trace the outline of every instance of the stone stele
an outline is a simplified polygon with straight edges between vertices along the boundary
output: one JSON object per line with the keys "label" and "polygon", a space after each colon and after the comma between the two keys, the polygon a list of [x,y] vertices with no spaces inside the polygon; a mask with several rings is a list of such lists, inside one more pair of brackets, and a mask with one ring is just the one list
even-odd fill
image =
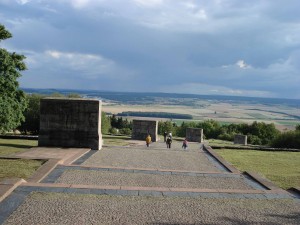
{"label": "stone stele", "polygon": [[154,142],[158,141],[158,121],[142,120],[133,120],[133,122],[132,127],[133,125],[132,132],[132,139],[139,140],[145,140],[148,134],[150,134],[152,142]]}
{"label": "stone stele", "polygon": [[248,145],[247,144],[247,135],[235,135],[234,138],[234,144]]}
{"label": "stone stele", "polygon": [[75,99],[55,98],[43,98],[40,103],[40,128],[38,144],[40,146],[62,147],[89,148],[96,150],[101,149],[102,145],[101,122],[101,101],[90,99],[81,99],[73,98]]}
{"label": "stone stele", "polygon": [[199,128],[186,128],[186,135],[187,141],[195,142],[199,142],[202,143],[203,141],[203,129]]}

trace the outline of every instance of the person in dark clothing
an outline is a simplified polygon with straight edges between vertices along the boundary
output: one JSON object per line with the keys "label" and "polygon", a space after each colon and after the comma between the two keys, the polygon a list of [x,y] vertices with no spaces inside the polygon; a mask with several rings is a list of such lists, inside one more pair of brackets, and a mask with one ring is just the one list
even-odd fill
{"label": "person in dark clothing", "polygon": [[167,148],[171,148],[172,139],[169,135],[166,140]]}

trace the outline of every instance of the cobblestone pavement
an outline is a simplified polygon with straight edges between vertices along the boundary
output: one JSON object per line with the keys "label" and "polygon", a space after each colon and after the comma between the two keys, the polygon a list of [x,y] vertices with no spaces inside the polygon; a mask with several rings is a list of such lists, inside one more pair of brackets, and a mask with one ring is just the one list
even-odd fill
{"label": "cobblestone pavement", "polygon": [[153,224],[168,225],[175,224],[179,225],[204,224],[251,224],[278,225],[299,224],[300,220],[300,205],[289,199],[264,200],[250,199],[210,199],[204,198],[156,197],[116,196],[69,194],[51,193],[42,193],[36,192],[27,197],[24,203],[6,220],[5,225],[26,224],[36,225],[59,224],[73,225],[94,224],[123,224],[134,225]]}
{"label": "cobblestone pavement", "polygon": [[253,180],[250,176],[236,172],[232,173],[206,152],[201,149],[199,144],[190,143],[187,152],[181,148],[181,142],[174,141],[172,148],[168,150],[163,142],[154,143],[148,148],[143,145],[127,147],[105,147],[99,151],[91,151],[72,164],[58,165],[40,184],[34,183],[28,183],[20,186],[6,199],[0,203],[0,222],[6,225],[17,224],[102,224],[156,224],[160,225],[223,224],[276,224],[300,224],[300,205],[299,200],[292,198],[287,192],[270,190]]}
{"label": "cobblestone pavement", "polygon": [[199,151],[180,151],[161,149],[148,149],[144,148],[140,149],[132,148],[106,148],[96,153],[81,165],[96,166],[108,167],[137,168],[146,168],[174,170],[197,171],[201,171],[220,172],[220,169],[210,162],[203,151],[197,150]]}
{"label": "cobblestone pavement", "polygon": [[175,175],[146,174],[144,173],[125,173],[104,171],[78,170],[66,170],[62,175],[55,183],[78,184],[98,185],[121,186],[127,186],[150,187],[164,187],[187,188],[194,188],[227,189],[254,189],[247,184],[245,180],[241,177],[231,177],[211,176],[207,175],[197,176]]}

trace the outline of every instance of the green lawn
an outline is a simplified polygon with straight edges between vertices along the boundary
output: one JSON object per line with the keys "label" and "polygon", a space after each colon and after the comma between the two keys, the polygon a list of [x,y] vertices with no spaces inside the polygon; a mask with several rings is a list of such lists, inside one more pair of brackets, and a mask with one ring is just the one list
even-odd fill
{"label": "green lawn", "polygon": [[[37,170],[43,163],[43,161],[35,160],[15,159],[17,160],[11,159],[0,159],[0,180],[4,179],[5,178],[11,178],[16,177],[25,179],[31,176],[35,170]],[[0,156],[8,156],[16,154],[14,153],[22,152],[28,150],[32,147],[37,146],[37,141],[35,140],[8,139],[0,139]]]}
{"label": "green lawn", "polygon": [[107,135],[103,135],[103,144],[109,146],[125,146],[131,144],[128,142],[124,142],[127,140],[131,140],[131,137],[129,136],[117,136]]}
{"label": "green lawn", "polygon": [[0,139],[0,156],[5,156],[12,155],[16,153],[28,150],[32,147],[38,146],[37,145],[37,140],[30,140],[12,139]]}
{"label": "green lawn", "polygon": [[0,159],[0,180],[4,179],[5,178],[16,178],[16,177],[25,179],[31,176],[44,162],[45,161],[37,160],[17,159]]}
{"label": "green lawn", "polygon": [[217,146],[224,147],[222,146],[231,147],[245,147],[244,145],[236,144],[233,143],[233,141],[229,141],[216,139],[207,139],[209,140],[204,140],[205,142],[208,141],[209,145],[212,146]]}
{"label": "green lawn", "polygon": [[300,187],[300,152],[268,152],[264,151],[244,150],[232,150],[228,149],[224,150],[222,149],[220,150],[214,150],[221,156],[236,167],[241,171],[252,171],[257,173],[267,178],[272,181],[277,185],[284,189],[287,189],[291,187]]}

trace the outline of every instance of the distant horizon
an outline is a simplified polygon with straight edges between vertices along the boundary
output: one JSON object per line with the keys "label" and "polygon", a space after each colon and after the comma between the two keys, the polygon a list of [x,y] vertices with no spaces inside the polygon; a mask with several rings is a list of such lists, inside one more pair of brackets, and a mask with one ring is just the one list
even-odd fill
{"label": "distant horizon", "polygon": [[300,102],[300,99],[294,98],[288,98],[268,97],[260,97],[252,96],[232,95],[228,95],[208,94],[196,94],[186,93],[166,92],[157,92],[129,91],[122,91],[106,90],[86,89],[63,88],[35,88],[23,87],[19,87],[24,91],[26,90],[24,89],[41,90],[49,90],[66,91],[72,93],[77,93],[71,91],[88,92],[97,92],[116,93],[127,93],[152,94],[164,94],[169,95],[174,94],[178,95],[195,96],[201,96],[214,97],[212,96],[219,97],[239,98],[246,98],[253,99],[257,98],[260,99],[264,99],[285,100],[295,100]]}

